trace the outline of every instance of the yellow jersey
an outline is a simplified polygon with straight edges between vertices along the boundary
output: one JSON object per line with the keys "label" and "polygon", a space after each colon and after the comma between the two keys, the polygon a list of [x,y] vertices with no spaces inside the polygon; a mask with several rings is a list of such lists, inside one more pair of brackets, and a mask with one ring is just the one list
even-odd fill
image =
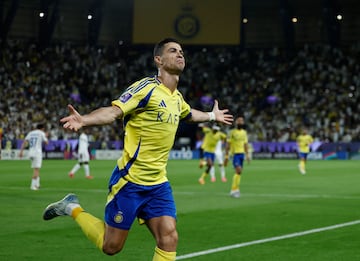
{"label": "yellow jersey", "polygon": [[127,174],[124,178],[131,182],[142,185],[156,185],[167,181],[166,172],[166,167],[169,153],[173,145],[176,133],[180,120],[191,117],[191,108],[184,100],[182,94],[177,90],[172,93],[169,89],[160,82],[156,77],[148,77],[136,82],[126,89],[124,93],[116,100],[112,102],[112,106],[118,106],[124,113],[123,120],[125,132],[124,143],[124,148],[122,157],[118,159],[117,163],[120,170],[124,170]]}
{"label": "yellow jersey", "polygon": [[310,144],[313,143],[313,139],[311,135],[307,134],[306,135],[302,134],[297,137],[297,142],[299,150],[299,152],[304,153],[309,153],[310,149]]}
{"label": "yellow jersey", "polygon": [[211,128],[207,127],[203,127],[202,130],[204,134],[204,137],[203,142],[201,147],[203,150],[204,151],[214,153],[216,148],[217,142],[220,140],[225,140],[227,136],[226,134],[220,131],[214,132]]}
{"label": "yellow jersey", "polygon": [[236,154],[245,153],[245,146],[248,142],[248,139],[246,130],[242,129],[234,129],[230,130],[227,141],[229,143],[230,147],[230,152],[232,155]]}

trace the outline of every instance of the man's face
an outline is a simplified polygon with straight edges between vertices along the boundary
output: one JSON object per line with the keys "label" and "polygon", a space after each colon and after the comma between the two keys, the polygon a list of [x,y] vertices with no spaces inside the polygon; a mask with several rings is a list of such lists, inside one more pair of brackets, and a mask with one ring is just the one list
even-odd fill
{"label": "man's face", "polygon": [[166,44],[165,43],[164,48],[162,54],[156,58],[158,63],[159,67],[162,68],[172,74],[175,74],[180,75],[183,70],[185,66],[185,60],[183,51],[180,45],[176,43],[172,42],[170,42]]}
{"label": "man's face", "polygon": [[243,125],[244,123],[244,119],[242,117],[238,117],[236,120],[236,125]]}
{"label": "man's face", "polygon": [[236,124],[237,129],[243,129],[245,128],[244,119],[243,117],[238,117],[236,120],[235,124]]}

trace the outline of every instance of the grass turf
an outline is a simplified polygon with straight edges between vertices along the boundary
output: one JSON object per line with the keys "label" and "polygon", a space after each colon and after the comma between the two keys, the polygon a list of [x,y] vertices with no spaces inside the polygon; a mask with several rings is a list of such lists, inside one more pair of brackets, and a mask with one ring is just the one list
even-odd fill
{"label": "grass turf", "polygon": [[[276,240],[276,237],[320,228],[324,228],[353,221],[360,222],[360,163],[356,161],[308,161],[306,175],[299,174],[296,160],[256,160],[245,166],[241,182],[241,199],[229,198],[229,193],[233,171],[231,167],[227,166],[228,183],[221,183],[217,168],[218,181],[212,184],[209,180],[202,186],[196,182],[201,173],[197,161],[172,161],[168,164],[168,176],[173,188],[178,212],[178,229],[179,235],[178,258],[186,260],[240,260],[244,261],[271,260],[306,260],[317,261],[360,260],[360,224],[356,223],[352,225]],[[44,160],[41,172],[41,188],[38,192],[29,190],[32,171],[29,161],[2,161],[0,163],[0,195],[1,201],[0,260],[106,260],[115,259],[135,261],[151,260],[155,243],[147,228],[134,223],[123,251],[115,257],[109,257],[101,253],[82,233],[75,223],[69,217],[61,217],[46,222],[42,220],[42,210],[50,203],[60,199],[69,192],[74,192],[79,196],[82,206],[97,217],[102,218],[107,190],[107,182],[116,161],[105,161],[93,160],[90,164],[93,180],[86,180],[82,168],[77,173],[73,180],[66,175],[76,161],[52,160]]]}

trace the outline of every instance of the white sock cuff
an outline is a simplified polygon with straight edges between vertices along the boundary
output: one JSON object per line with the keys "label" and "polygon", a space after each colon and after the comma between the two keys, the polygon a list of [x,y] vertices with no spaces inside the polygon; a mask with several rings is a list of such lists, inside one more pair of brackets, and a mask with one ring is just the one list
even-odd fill
{"label": "white sock cuff", "polygon": [[71,216],[73,209],[78,208],[76,207],[80,207],[80,204],[76,203],[70,203],[66,206],[65,211],[65,213],[70,216]]}

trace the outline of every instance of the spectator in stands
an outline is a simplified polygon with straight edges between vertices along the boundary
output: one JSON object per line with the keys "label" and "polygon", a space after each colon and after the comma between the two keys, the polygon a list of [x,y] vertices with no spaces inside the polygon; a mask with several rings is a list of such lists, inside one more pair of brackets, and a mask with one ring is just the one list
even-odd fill
{"label": "spectator in stands", "polygon": [[[267,122],[262,125],[251,124],[248,131],[259,141],[276,141],[280,138],[277,129],[268,132],[269,128],[282,128],[289,125],[295,130],[304,125],[315,126],[308,130],[314,134],[316,130],[322,129],[317,139],[325,141],[343,140],[345,128],[353,141],[359,141],[359,99],[360,43],[347,47],[335,48],[322,44],[305,45],[291,55],[285,55],[284,51],[279,48],[250,50],[235,48],[210,47],[199,50],[189,50],[191,67],[185,71],[178,88],[185,91],[184,96],[191,99],[191,105],[195,108],[202,108],[201,96],[219,97],[232,112],[242,110],[250,112],[246,117],[254,122]],[[115,86],[123,86],[127,82],[135,80],[140,72],[151,73],[150,66],[152,59],[148,54],[135,54],[133,61],[124,61],[126,57],[122,57],[107,47],[89,47],[67,43],[54,45],[42,51],[38,51],[36,44],[18,40],[11,40],[1,49],[2,59],[0,66],[0,85],[2,92],[0,96],[0,121],[4,130],[4,137],[8,136],[6,127],[13,131],[20,130],[19,134],[15,132],[15,138],[20,139],[32,129],[31,122],[44,119],[57,120],[57,108],[64,108],[75,98],[75,104],[81,110],[88,110],[93,106],[103,106],[109,103],[109,97],[114,97]],[[103,126],[96,131],[100,134],[93,133],[95,137],[109,133],[116,126]],[[332,121],[337,124],[336,135],[330,133]],[[60,127],[58,137],[64,137],[64,132]],[[274,96],[278,99],[269,102],[268,97]],[[129,47],[129,53],[136,53]],[[120,135],[112,138],[122,139]]]}

